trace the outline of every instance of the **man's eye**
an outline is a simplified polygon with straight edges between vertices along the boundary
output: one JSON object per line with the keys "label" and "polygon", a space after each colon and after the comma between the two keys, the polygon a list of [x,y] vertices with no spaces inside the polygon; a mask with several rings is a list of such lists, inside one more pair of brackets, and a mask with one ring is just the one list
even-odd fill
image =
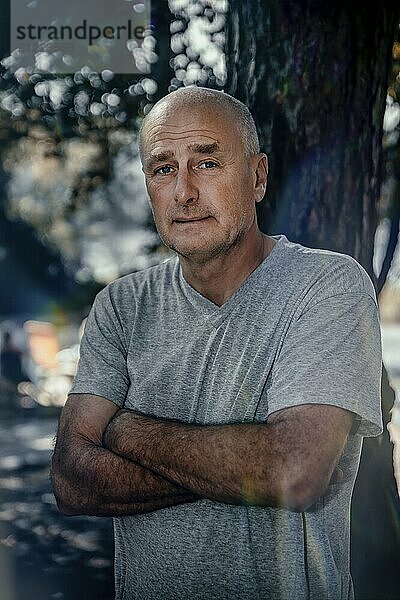
{"label": "man's eye", "polygon": [[199,165],[199,168],[204,169],[211,169],[217,166],[217,163],[211,160],[207,160],[209,161],[205,161]]}
{"label": "man's eye", "polygon": [[155,168],[155,173],[164,175],[165,174],[169,174],[172,170],[172,169],[169,165],[165,165],[156,169]]}

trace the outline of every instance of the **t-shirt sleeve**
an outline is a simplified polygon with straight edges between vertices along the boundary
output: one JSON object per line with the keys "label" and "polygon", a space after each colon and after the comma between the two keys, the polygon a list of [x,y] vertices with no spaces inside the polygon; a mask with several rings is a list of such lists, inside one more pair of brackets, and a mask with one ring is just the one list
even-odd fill
{"label": "t-shirt sleeve", "polygon": [[376,436],[382,432],[381,398],[381,372],[382,364],[380,327],[377,306],[371,295],[362,291],[337,294],[312,302],[299,314],[292,321],[284,337],[272,371],[269,387],[266,391],[268,400],[268,415],[278,410],[292,406],[306,404],[325,404],[337,406],[356,413],[356,428],[353,432],[365,436]]}
{"label": "t-shirt sleeve", "polygon": [[129,385],[129,378],[127,368],[127,341],[125,337],[124,330],[112,301],[109,287],[106,287],[97,295],[85,325],[85,329],[80,346],[80,355],[77,372],[70,393],[88,393],[101,396],[114,402],[119,406],[123,406]]}

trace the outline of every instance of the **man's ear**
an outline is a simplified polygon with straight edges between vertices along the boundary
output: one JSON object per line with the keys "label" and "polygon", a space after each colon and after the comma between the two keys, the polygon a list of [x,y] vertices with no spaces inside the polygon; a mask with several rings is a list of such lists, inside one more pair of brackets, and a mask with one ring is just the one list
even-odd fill
{"label": "man's ear", "polygon": [[268,159],[266,153],[259,153],[252,158],[254,158],[255,180],[255,185],[254,189],[255,199],[256,202],[260,202],[263,198],[265,194],[266,190],[268,175]]}

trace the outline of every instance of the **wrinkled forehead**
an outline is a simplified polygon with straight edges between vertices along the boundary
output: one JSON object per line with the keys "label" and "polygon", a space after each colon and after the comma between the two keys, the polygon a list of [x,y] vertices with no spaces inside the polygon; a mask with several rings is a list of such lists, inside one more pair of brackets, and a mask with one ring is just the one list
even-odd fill
{"label": "wrinkled forehead", "polygon": [[156,106],[147,116],[141,132],[141,153],[147,154],[156,148],[162,148],[175,143],[181,143],[188,146],[192,144],[210,144],[217,143],[221,147],[237,146],[238,151],[241,145],[241,136],[239,128],[233,119],[224,111],[208,103],[207,105],[199,105],[173,106],[167,104],[161,107]]}

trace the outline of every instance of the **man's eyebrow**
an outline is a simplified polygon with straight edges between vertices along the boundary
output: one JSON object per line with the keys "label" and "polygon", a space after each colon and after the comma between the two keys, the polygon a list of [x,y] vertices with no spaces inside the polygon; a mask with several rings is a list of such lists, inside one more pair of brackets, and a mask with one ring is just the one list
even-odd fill
{"label": "man's eyebrow", "polygon": [[169,160],[174,157],[174,153],[171,151],[166,151],[155,154],[151,154],[149,158],[148,163],[153,164],[153,163],[162,162],[168,160]]}
{"label": "man's eyebrow", "polygon": [[211,154],[219,151],[220,149],[218,142],[212,142],[214,143],[204,144],[193,144],[189,146],[189,150],[190,149],[197,153],[202,154]]}
{"label": "man's eyebrow", "polygon": [[[187,147],[196,153],[201,154],[212,154],[220,151],[220,147],[217,141],[212,143],[204,144],[192,144]],[[171,160],[175,155],[173,151],[167,150],[157,153],[151,154],[147,162],[148,165],[151,165],[155,163]]]}

